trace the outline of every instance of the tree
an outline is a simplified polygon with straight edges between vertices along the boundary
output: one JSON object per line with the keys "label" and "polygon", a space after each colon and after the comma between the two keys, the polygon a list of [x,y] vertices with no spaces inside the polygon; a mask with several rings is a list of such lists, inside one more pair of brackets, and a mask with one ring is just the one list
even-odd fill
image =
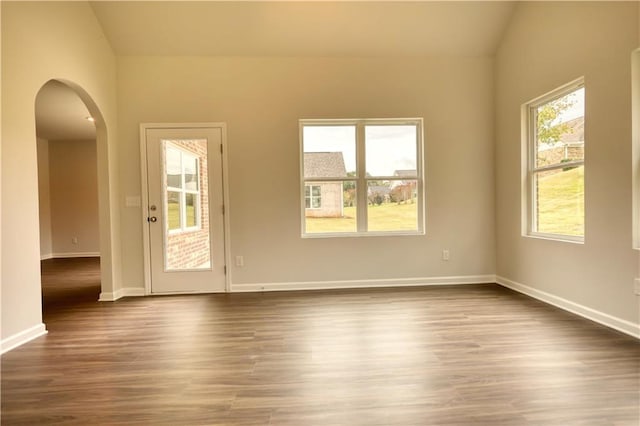
{"label": "tree", "polygon": [[558,123],[563,112],[574,106],[575,101],[568,95],[547,103],[537,108],[537,140],[539,144],[553,144],[561,140],[562,135],[573,131],[571,127],[566,124],[566,122]]}

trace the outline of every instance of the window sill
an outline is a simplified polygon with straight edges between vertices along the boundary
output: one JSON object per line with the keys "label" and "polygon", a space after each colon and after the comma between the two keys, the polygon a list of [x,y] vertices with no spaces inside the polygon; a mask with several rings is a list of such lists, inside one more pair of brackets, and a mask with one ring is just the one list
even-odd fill
{"label": "window sill", "polygon": [[584,245],[585,241],[584,237],[571,236],[567,235],[548,234],[540,233],[531,233],[529,234],[524,234],[523,237],[528,238],[559,242],[566,243],[576,244],[580,245]]}
{"label": "window sill", "polygon": [[387,231],[381,232],[366,232],[361,233],[355,232],[329,233],[304,233],[300,236],[304,239],[329,238],[349,238],[372,237],[386,237],[409,236],[425,236],[425,231]]}

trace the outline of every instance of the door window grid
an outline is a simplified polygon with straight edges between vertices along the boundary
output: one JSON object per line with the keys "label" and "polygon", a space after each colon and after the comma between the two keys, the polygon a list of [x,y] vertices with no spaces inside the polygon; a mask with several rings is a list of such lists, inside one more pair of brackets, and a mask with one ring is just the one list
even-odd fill
{"label": "door window grid", "polygon": [[165,143],[166,198],[166,213],[167,229],[170,234],[193,231],[200,229],[201,225],[200,209],[199,158],[195,155],[166,142]]}

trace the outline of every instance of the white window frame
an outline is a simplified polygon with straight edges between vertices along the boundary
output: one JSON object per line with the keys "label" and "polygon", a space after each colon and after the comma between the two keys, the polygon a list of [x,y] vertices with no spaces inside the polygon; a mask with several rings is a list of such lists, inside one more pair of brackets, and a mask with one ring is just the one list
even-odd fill
{"label": "white window frame", "polygon": [[[322,185],[318,184],[309,183],[305,185],[305,209],[308,210],[318,210],[322,209]],[[309,207],[306,207],[306,201],[307,197],[306,192],[306,187],[309,187]],[[319,207],[313,207],[313,200],[314,198],[319,199]],[[316,196],[313,195],[313,188],[315,187],[319,188],[319,192],[320,194]]]}
{"label": "white window frame", "polygon": [[[536,149],[537,129],[537,108],[567,95],[586,86],[582,77],[522,105],[522,139],[523,203],[522,213],[523,236],[577,243],[584,243],[585,235],[580,236],[541,232],[537,232],[536,197],[536,184],[535,175],[542,172],[561,169],[569,167],[585,166],[584,156],[583,160],[560,163],[538,167],[536,163],[537,155]],[[586,215],[586,197],[585,199],[585,217]]]}
{"label": "white window frame", "polygon": [[632,247],[637,250],[640,250],[640,49],[636,49],[632,54],[632,152]]}
{"label": "white window frame", "polygon": [[[400,118],[396,119],[299,119],[300,162],[301,234],[303,238],[350,237],[371,236],[412,236],[425,234],[425,200],[424,167],[423,118]],[[356,135],[356,176],[333,178],[322,177],[316,178],[304,178],[304,148],[303,131],[306,126],[354,126]],[[416,176],[366,176],[365,131],[365,127],[375,125],[416,125]],[[349,181],[356,181],[356,222],[357,228],[356,232],[306,233],[305,198],[305,186],[317,182],[346,182]],[[417,230],[382,231],[368,231],[368,190],[368,182],[376,180],[396,180],[400,181],[413,180],[417,181]]]}
{"label": "white window frame", "polygon": [[[165,226],[169,235],[172,235],[197,231],[201,229],[201,211],[200,207],[201,189],[200,180],[201,166],[199,157],[191,152],[170,142],[165,142],[165,161],[163,164],[165,168],[164,173],[166,177],[166,150],[171,149],[179,152],[181,156],[181,184],[182,188],[171,187],[165,182],[164,187],[164,203],[166,223]],[[169,229],[168,223],[169,219],[168,204],[168,192],[178,192],[179,198],[180,228],[173,229]],[[185,179],[185,158],[191,160],[195,160],[197,169],[197,190],[187,189]],[[186,194],[193,194],[195,197],[194,210],[196,222],[195,226],[186,227]]]}

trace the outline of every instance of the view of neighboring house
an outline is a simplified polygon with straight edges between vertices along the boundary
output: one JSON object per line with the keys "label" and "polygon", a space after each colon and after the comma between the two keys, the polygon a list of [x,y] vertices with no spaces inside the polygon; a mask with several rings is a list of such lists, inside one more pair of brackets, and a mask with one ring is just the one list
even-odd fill
{"label": "view of neighboring house", "polygon": [[415,178],[417,171],[416,169],[402,169],[400,170],[395,170],[393,175],[397,177],[402,177],[407,178],[402,180],[393,180],[390,187],[391,191],[391,197],[394,202],[400,202],[412,200],[416,197],[417,185]]}
{"label": "view of neighboring house", "polygon": [[[305,183],[305,217],[343,217],[343,184],[341,181],[337,182],[327,181],[315,181]],[[343,178],[347,176],[343,155],[341,152],[304,152],[304,164],[305,178]]]}
{"label": "view of neighboring house", "polygon": [[541,165],[552,164],[564,161],[578,160],[584,158],[584,115],[565,122],[569,129],[561,135],[560,139],[557,143],[550,145],[545,145],[541,144],[538,149],[538,160]]}

